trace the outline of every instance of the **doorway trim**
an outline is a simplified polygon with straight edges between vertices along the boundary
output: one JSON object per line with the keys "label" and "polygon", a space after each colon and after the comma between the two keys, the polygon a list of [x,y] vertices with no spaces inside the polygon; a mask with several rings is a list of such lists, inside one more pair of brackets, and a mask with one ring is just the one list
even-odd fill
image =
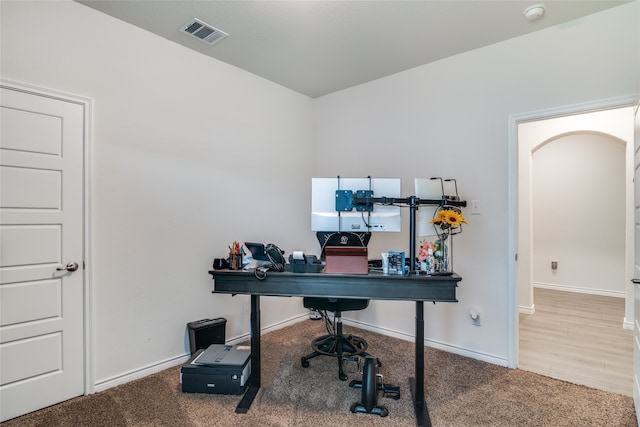
{"label": "doorway trim", "polygon": [[518,135],[518,127],[520,123],[594,112],[610,109],[634,106],[636,99],[636,95],[623,96],[564,106],[509,115],[508,122],[508,203],[509,210],[508,221],[509,236],[508,241],[508,300],[510,309],[508,315],[508,366],[516,369],[518,365],[519,321],[519,287],[518,276],[519,272],[518,261],[519,227],[518,187],[519,183],[518,172],[518,156],[519,152]]}
{"label": "doorway trim", "polygon": [[95,384],[93,360],[93,310],[92,285],[93,281],[92,256],[92,171],[92,139],[93,99],[85,97],[9,79],[0,78],[0,86],[23,92],[60,100],[81,105],[83,109],[83,121],[84,125],[83,134],[83,271],[83,287],[84,293],[83,306],[83,329],[84,351],[83,357],[84,365],[84,395],[95,393]]}

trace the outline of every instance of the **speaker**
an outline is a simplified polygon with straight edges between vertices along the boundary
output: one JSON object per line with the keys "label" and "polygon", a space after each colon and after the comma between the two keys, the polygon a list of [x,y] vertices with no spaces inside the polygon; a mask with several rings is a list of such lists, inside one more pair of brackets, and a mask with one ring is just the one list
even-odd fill
{"label": "speaker", "polygon": [[226,326],[227,319],[223,318],[217,318],[215,319],[204,319],[188,323],[187,326],[189,333],[190,350],[192,355],[198,350],[202,349],[206,349],[212,344],[225,344]]}

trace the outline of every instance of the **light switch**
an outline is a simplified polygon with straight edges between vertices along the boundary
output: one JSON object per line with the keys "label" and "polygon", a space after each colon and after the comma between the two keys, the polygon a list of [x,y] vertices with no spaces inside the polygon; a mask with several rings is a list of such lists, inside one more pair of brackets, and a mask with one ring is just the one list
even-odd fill
{"label": "light switch", "polygon": [[471,203],[471,214],[476,215],[477,215],[481,214],[480,201],[478,200],[472,200]]}

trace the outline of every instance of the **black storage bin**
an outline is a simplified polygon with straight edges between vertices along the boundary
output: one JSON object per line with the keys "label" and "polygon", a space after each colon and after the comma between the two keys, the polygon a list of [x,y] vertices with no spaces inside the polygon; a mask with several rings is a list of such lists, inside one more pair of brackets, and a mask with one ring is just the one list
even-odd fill
{"label": "black storage bin", "polygon": [[226,326],[227,319],[223,318],[217,318],[215,319],[204,319],[188,323],[187,326],[189,333],[190,350],[192,355],[198,350],[202,349],[206,349],[212,344],[225,344]]}

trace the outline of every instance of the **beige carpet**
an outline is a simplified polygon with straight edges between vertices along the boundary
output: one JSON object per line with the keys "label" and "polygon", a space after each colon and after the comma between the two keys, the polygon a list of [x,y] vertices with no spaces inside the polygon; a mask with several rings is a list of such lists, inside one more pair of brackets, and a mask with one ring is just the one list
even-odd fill
{"label": "beige carpet", "polygon": [[[307,320],[295,325],[262,336],[263,372],[263,386],[247,414],[235,414],[235,407],[241,396],[194,394],[181,393],[178,366],[151,376],[89,396],[80,397],[4,423],[3,427],[28,426],[279,426],[333,427],[338,426],[414,426],[415,422],[407,378],[413,375],[414,348],[412,343],[345,326],[345,331],[364,337],[369,343],[369,352],[382,360],[380,371],[387,383],[401,386],[401,400],[379,397],[378,403],[388,408],[389,416],[385,418],[369,414],[351,414],[350,405],[360,400],[362,392],[337,379],[337,360],[327,357],[314,358],[307,369],[301,367],[300,357],[310,352],[310,339],[325,333],[323,322]],[[425,348],[425,394],[433,426],[637,426],[632,398],[589,388],[519,370],[513,370],[432,349]],[[359,379],[359,375],[351,374],[350,378]]]}

